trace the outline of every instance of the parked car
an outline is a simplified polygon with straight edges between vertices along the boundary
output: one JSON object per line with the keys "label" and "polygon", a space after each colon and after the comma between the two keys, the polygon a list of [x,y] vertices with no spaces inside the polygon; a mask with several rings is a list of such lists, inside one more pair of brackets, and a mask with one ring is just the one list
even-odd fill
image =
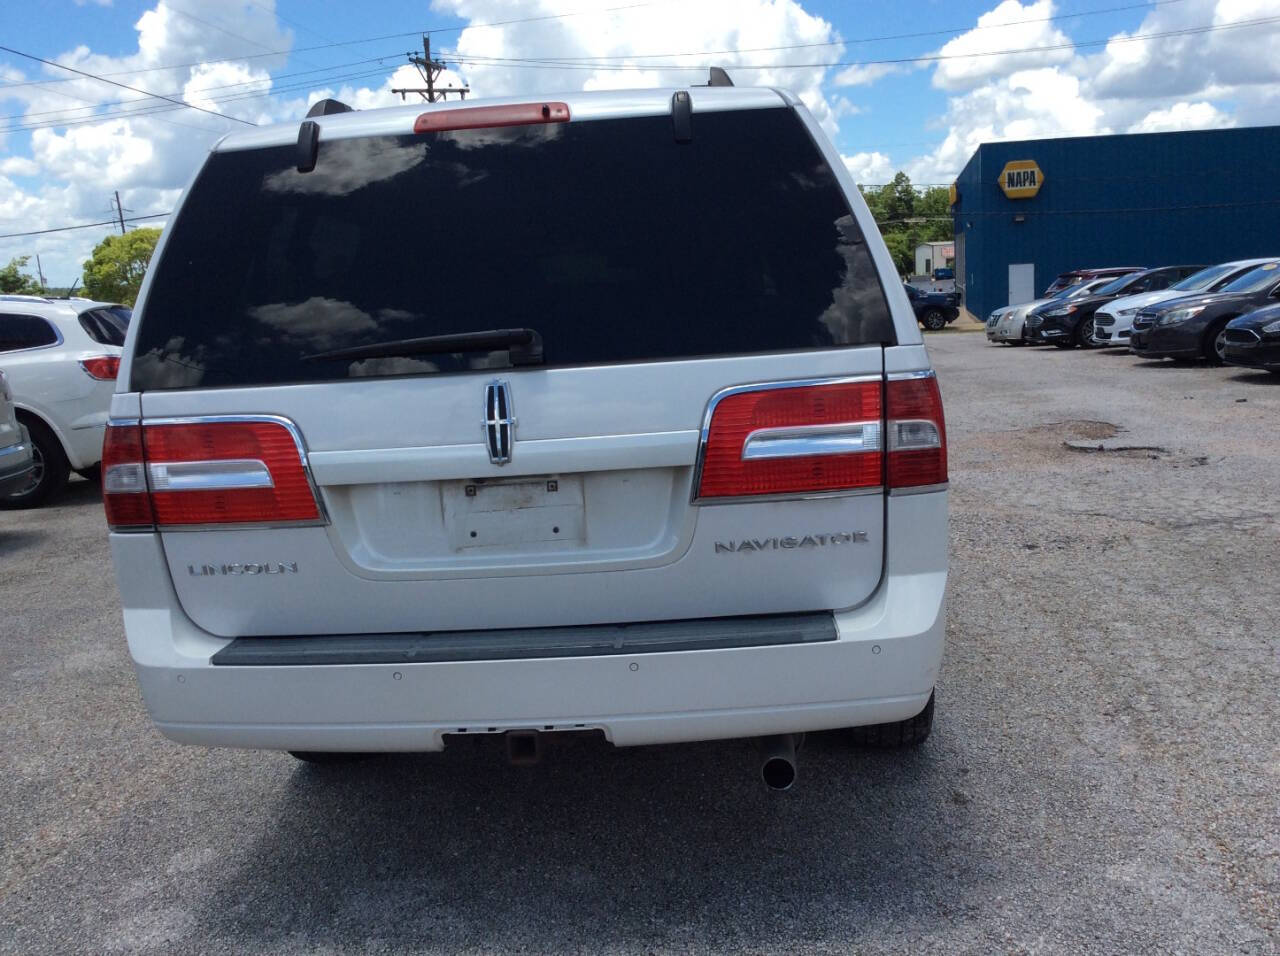
{"label": "parked car", "polygon": [[1130,341],[1131,351],[1148,358],[1201,358],[1219,364],[1225,359],[1226,345],[1225,329],[1231,319],[1274,303],[1280,296],[1280,260],[1258,266],[1224,286],[1219,292],[1180,297],[1141,310],[1135,318]]}
{"label": "parked car", "polygon": [[1165,288],[1119,298],[1098,308],[1094,317],[1094,343],[1100,346],[1127,345],[1134,317],[1142,308],[1195,292],[1211,292],[1216,291],[1246,272],[1259,265],[1276,260],[1263,258],[1230,262],[1207,267]]}
{"label": "parked car", "polygon": [[930,331],[938,331],[958,318],[960,298],[956,292],[934,292],[922,290],[909,284],[904,285],[913,311],[920,324]]}
{"label": "parked car", "polygon": [[17,419],[7,377],[0,369],[0,499],[20,490],[26,486],[34,469],[34,460],[30,440],[26,428]]}
{"label": "parked car", "polygon": [[36,465],[26,485],[0,498],[0,508],[27,508],[45,503],[64,486],[72,468],[92,478],[100,459],[105,426],[130,310],[110,303],[77,302],[24,296],[0,296],[0,360],[7,374],[19,422],[28,429]]}
{"label": "parked car", "polygon": [[935,282],[940,281],[954,281],[955,277],[954,268],[937,268],[933,270],[932,277]]}
{"label": "parked car", "polygon": [[1073,270],[1059,274],[1044,292],[1044,297],[1048,297],[1061,290],[1091,279],[1102,278],[1113,278],[1141,271],[1146,267],[1134,266],[1126,267],[1109,267],[1082,269]]}
{"label": "parked car", "polygon": [[[324,761],[335,752],[440,750],[453,735],[504,734],[512,758],[534,759],[546,734],[594,730],[618,746],[763,735],[766,778],[777,787],[794,777],[794,734],[848,727],[866,744],[917,744],[929,733],[943,645],[947,550],[946,442],[941,400],[918,327],[874,221],[832,142],[796,96],[772,89],[711,87],[575,93],[527,103],[473,100],[326,115],[223,137],[211,151],[161,238],[141,292],[105,440],[104,499],[129,646],[146,706],[162,733],[187,744],[277,749]],[[405,211],[424,210],[451,228],[448,262],[420,256],[422,218]]]}
{"label": "parked car", "polygon": [[1227,364],[1266,370],[1280,375],[1280,303],[1264,307],[1236,318],[1227,323],[1224,335],[1225,347],[1223,357]]}
{"label": "parked car", "polygon": [[1015,345],[1031,344],[1025,325],[1027,316],[1032,310],[1052,302],[1063,301],[1076,297],[1087,295],[1112,281],[1105,277],[1091,280],[1072,286],[1061,289],[1053,295],[1014,306],[1006,306],[992,312],[986,324],[986,334],[989,341]]}
{"label": "parked car", "polygon": [[1094,348],[1094,316],[1098,307],[1123,296],[1166,288],[1170,283],[1200,270],[1203,266],[1167,266],[1118,277],[1087,295],[1073,297],[1068,301],[1046,304],[1035,309],[1040,321],[1028,335],[1036,341],[1051,343],[1060,348]]}

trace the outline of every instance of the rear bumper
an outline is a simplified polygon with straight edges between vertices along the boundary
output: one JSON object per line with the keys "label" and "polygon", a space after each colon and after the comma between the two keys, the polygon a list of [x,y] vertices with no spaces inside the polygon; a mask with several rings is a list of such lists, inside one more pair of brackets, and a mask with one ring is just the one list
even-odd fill
{"label": "rear bumper", "polygon": [[0,448],[0,496],[8,495],[22,488],[26,483],[33,467],[33,457],[31,445],[25,426],[20,426],[22,438],[19,442]]}
{"label": "rear bumper", "polygon": [[624,746],[808,731],[901,720],[922,710],[937,679],[943,653],[946,570],[946,493],[889,498],[890,519],[897,539],[912,544],[888,555],[885,576],[873,599],[860,607],[832,615],[837,639],[814,643],[551,658],[435,662],[250,666],[216,666],[209,659],[231,642],[198,630],[178,607],[158,540],[152,535],[111,535],[112,551],[120,582],[126,632],[143,697],[157,727],[169,738],[186,744],[292,750],[418,751],[443,749],[446,733],[500,733],[513,729],[560,730],[599,729],[614,744]]}

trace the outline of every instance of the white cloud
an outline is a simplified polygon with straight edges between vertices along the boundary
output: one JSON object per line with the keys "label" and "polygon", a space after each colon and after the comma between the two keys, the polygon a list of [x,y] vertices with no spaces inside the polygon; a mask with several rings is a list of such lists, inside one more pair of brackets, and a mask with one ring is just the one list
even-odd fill
{"label": "white cloud", "polygon": [[852,86],[871,85],[883,77],[908,72],[909,66],[897,64],[856,64],[846,68],[835,75],[832,81],[833,85],[840,87],[845,86]]}
{"label": "white cloud", "polygon": [[[936,87],[946,90],[970,89],[985,81],[1009,75],[1015,71],[1067,63],[1074,56],[1070,49],[1043,49],[1070,44],[1070,39],[1047,19],[1054,11],[1053,0],[1039,0],[1024,6],[1016,0],[1004,0],[995,9],[979,17],[976,28],[949,41],[939,50],[939,55],[964,58],[938,61],[932,80]],[[1031,49],[1035,52],[998,52]]]}
{"label": "white cloud", "polygon": [[[941,145],[904,165],[913,181],[946,182],[956,175],[981,142],[1062,136],[1197,129],[1280,121],[1280,62],[1273,53],[1280,40],[1280,23],[1134,40],[1139,37],[1277,15],[1276,0],[1187,0],[1154,8],[1133,31],[1115,34],[1099,52],[1087,53],[1075,48],[942,61],[934,68],[933,86],[950,92],[946,112],[932,123],[947,131]],[[1005,0],[978,19],[978,27],[944,44],[941,53],[951,54],[1061,45],[1067,37],[1050,22],[1025,23],[993,29],[985,28],[1017,20],[1044,19],[1059,12],[1052,0],[1023,5],[1014,0]]]}
{"label": "white cloud", "polygon": [[[665,3],[615,10],[616,0],[433,0],[432,8],[483,23],[516,18],[573,14],[557,19],[514,24],[498,29],[470,26],[459,35],[455,47],[463,72],[478,96],[549,92],[567,89],[599,89],[706,83],[703,72],[681,67],[709,57],[660,57],[655,54],[734,50],[834,42],[838,39],[830,22],[806,12],[797,0],[700,0],[680,6],[677,29],[673,29],[673,8]],[[756,52],[717,54],[713,58],[738,84],[782,87],[797,93],[830,134],[837,130],[836,117],[823,85],[826,69],[785,66],[798,58],[795,50],[763,50]],[[509,62],[514,59],[545,56],[548,49],[577,64],[558,69],[532,68]],[[844,51],[839,43],[823,51],[834,60]],[[761,65],[763,69],[741,69],[742,64]]]}
{"label": "white cloud", "polygon": [[0,173],[9,176],[33,176],[40,172],[40,164],[31,159],[23,157],[11,157],[0,161]]}
{"label": "white cloud", "polygon": [[1133,133],[1159,132],[1198,129],[1224,128],[1236,125],[1232,118],[1208,102],[1187,103],[1180,102],[1167,109],[1153,110],[1126,131]]}
{"label": "white cloud", "polygon": [[860,184],[882,184],[892,180],[895,170],[890,157],[880,152],[860,152],[850,156],[841,156],[843,161],[856,182]]}

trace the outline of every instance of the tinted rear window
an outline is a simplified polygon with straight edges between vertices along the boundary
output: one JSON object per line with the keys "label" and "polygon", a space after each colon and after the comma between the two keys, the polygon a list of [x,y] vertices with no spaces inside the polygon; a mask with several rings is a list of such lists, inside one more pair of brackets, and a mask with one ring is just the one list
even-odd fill
{"label": "tinted rear window", "polygon": [[401,358],[305,360],[308,354],[408,338],[517,327],[533,328],[543,336],[545,365],[593,364],[894,342],[894,332],[881,284],[836,179],[793,110],[779,109],[694,114],[692,143],[676,144],[668,116],[321,142],[314,172],[297,173],[294,146],[213,155],[185,203],[153,277],[135,347],[134,389],[292,383],[378,375],[462,371],[508,365],[506,352]]}
{"label": "tinted rear window", "polygon": [[131,310],[121,306],[114,306],[90,310],[80,313],[79,320],[81,326],[90,337],[100,344],[114,346],[123,346],[131,315]]}

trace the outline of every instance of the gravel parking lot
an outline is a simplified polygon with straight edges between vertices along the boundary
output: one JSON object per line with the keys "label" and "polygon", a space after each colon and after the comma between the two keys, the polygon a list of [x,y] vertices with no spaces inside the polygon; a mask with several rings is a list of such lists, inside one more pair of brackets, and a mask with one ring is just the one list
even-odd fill
{"label": "gravel parking lot", "polygon": [[130,672],[96,488],[79,480],[54,508],[0,515],[0,794],[0,948],[7,952],[561,951],[1070,952],[1280,952],[1280,664],[1274,618],[1279,605],[1280,377],[1237,370],[1144,363],[1124,354],[990,347],[983,335],[951,330],[928,337],[948,408],[953,495],[949,641],[933,738],[905,756],[857,752],[837,734],[809,736],[791,793],[766,793],[746,741],[615,751],[591,741],[564,741],[536,768],[508,767],[495,740],[467,738],[440,755],[387,758],[335,769],[302,766],[286,755],[179,748],[151,730]]}

